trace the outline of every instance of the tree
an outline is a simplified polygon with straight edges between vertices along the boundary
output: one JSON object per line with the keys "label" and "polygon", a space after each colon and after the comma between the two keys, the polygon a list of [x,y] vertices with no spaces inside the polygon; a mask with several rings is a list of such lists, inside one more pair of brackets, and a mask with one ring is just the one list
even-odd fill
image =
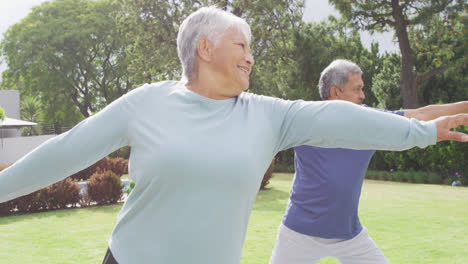
{"label": "tree", "polygon": [[401,94],[399,90],[399,74],[401,62],[401,57],[396,54],[387,54],[383,61],[383,65],[381,71],[373,77],[373,84],[371,88],[375,95],[378,101],[377,107],[382,109],[386,109],[393,110],[400,109],[402,105],[402,99]]}
{"label": "tree", "polygon": [[[134,83],[146,83],[180,77],[181,69],[177,55],[176,42],[179,26],[186,16],[203,6],[215,5],[222,9],[227,10],[245,19],[251,27],[253,39],[251,45],[254,57],[258,66],[264,61],[288,60],[286,47],[291,28],[297,28],[301,25],[302,13],[304,5],[303,0],[289,0],[285,1],[277,0],[261,1],[233,0],[204,0],[200,1],[190,0],[169,1],[157,0],[150,1],[128,0],[120,0],[122,11],[119,19],[121,26],[127,33],[126,37],[133,42],[127,47],[127,52],[132,58],[129,68]],[[263,88],[259,86],[262,73],[255,66],[251,75],[250,88],[258,93],[267,93]]]}
{"label": "tree", "polygon": [[[460,29],[455,26],[456,21],[461,20],[461,13],[464,7],[464,1],[460,0],[453,1],[447,0],[384,0],[380,1],[352,0],[345,1],[339,0],[331,0],[329,1],[346,17],[357,24],[363,29],[373,31],[383,31],[394,30],[398,41],[401,54],[401,66],[400,87],[403,100],[403,104],[405,108],[415,108],[419,106],[418,95],[418,87],[421,83],[438,74],[445,72],[451,66],[442,64],[442,59],[438,59],[433,67],[424,72],[415,70],[415,58],[417,51],[415,46],[411,46],[408,31],[411,27],[415,30],[423,30],[434,17],[438,17],[446,22],[447,29],[455,33]],[[446,47],[440,54],[450,54],[450,48]],[[444,47],[437,45],[441,51]]]}
{"label": "tree", "polygon": [[468,59],[467,46],[468,34],[464,32],[468,25],[466,17],[464,23],[456,18],[452,23],[457,29],[451,31],[451,27],[447,26],[447,22],[435,16],[423,29],[414,29],[409,32],[412,46],[417,52],[415,66],[423,72],[428,71],[432,68],[442,65],[452,65],[452,67],[448,67],[444,74],[439,74],[424,82],[422,82],[419,88],[419,98],[423,104],[445,103],[466,100],[468,96]]}
{"label": "tree", "polygon": [[[264,86],[273,86],[281,84],[274,95],[290,99],[317,100],[321,100],[317,86],[321,72],[335,59],[348,59],[358,64],[363,71],[363,78],[365,85],[365,92],[367,96],[366,103],[371,105],[375,103],[375,98],[371,89],[372,85],[372,78],[381,68],[382,60],[378,53],[378,45],[374,44],[369,52],[362,44],[357,30],[344,20],[331,17],[328,20],[320,23],[309,23],[305,24],[291,34],[288,53],[292,54],[288,64],[283,64],[281,61],[277,63],[269,63],[261,65],[264,76],[263,79]],[[281,78],[283,82],[279,81],[277,75],[283,75]],[[277,73],[281,70],[281,74]]]}
{"label": "tree", "polygon": [[[127,75],[128,60],[125,52],[126,44],[125,39],[116,22],[115,18],[119,12],[119,6],[113,1],[103,0],[99,1],[83,0],[57,0],[52,2],[45,2],[41,6],[35,7],[29,15],[19,23],[9,28],[0,46],[1,53],[5,58],[8,68],[3,74],[3,81],[2,86],[13,86],[20,80],[24,83],[21,92],[22,97],[30,95],[39,98],[44,105],[46,114],[50,114],[52,108],[61,108],[70,113],[77,111],[86,118],[129,90],[133,86]],[[56,122],[55,116],[47,116]]]}
{"label": "tree", "polygon": [[[41,111],[42,106],[41,101],[37,98],[31,96],[27,96],[29,97],[24,98],[21,103],[21,119],[32,122],[40,123],[42,119],[42,109]],[[39,131],[36,129],[32,127],[27,127],[22,129],[22,135],[25,136],[29,136],[38,135]]]}
{"label": "tree", "polygon": [[4,109],[0,106],[0,120],[4,120],[6,116],[5,113]]}
{"label": "tree", "polygon": [[176,41],[177,37],[178,27],[184,18],[199,6],[193,1],[168,1],[158,0],[150,1],[128,0],[120,0],[121,12],[117,18],[120,26],[125,32],[125,38],[129,39],[129,44],[126,48],[126,53],[130,55],[131,59],[128,68],[132,81],[139,84],[144,83],[148,83],[170,79],[180,76],[181,70],[177,55],[177,46]]}

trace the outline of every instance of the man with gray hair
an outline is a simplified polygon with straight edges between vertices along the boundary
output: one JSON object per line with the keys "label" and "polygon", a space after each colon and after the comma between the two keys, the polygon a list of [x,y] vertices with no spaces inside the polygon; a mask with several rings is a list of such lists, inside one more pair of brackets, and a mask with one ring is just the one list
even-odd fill
{"label": "man with gray hair", "polygon": [[[295,176],[286,211],[279,229],[278,235],[271,259],[270,264],[312,264],[325,257],[336,257],[342,264],[383,264],[388,262],[383,253],[372,240],[365,229],[361,225],[358,215],[358,206],[364,177],[371,158],[376,150],[358,150],[339,148],[323,148],[306,145],[295,147]],[[333,62],[321,72],[319,83],[320,96],[324,100],[342,100],[361,105],[365,98],[363,91],[362,71],[359,66],[350,61],[340,59]],[[443,105],[431,105],[417,109],[394,111],[390,113],[420,120],[431,120],[442,116],[468,112],[468,101]]]}

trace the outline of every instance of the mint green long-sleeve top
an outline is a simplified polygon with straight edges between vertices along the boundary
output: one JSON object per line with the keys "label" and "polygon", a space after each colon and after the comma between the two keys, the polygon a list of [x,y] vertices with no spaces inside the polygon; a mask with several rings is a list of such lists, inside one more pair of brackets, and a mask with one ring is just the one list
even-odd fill
{"label": "mint green long-sleeve top", "polygon": [[323,147],[340,147],[358,149],[404,150],[416,146],[423,147],[436,142],[436,128],[434,122],[422,122],[372,110],[341,101],[312,102],[290,101],[247,93],[225,100],[214,100],[203,97],[187,89],[181,82],[169,81],[142,86],[123,96],[95,115],[83,121],[68,132],[49,140],[5,170],[0,173],[0,203],[50,185],[92,164],[114,150],[127,145],[131,146],[129,177],[137,184],[123,206],[108,244],[116,260],[121,264],[148,263],[181,264],[239,264],[250,213],[264,173],[277,152],[296,146],[305,144]]}

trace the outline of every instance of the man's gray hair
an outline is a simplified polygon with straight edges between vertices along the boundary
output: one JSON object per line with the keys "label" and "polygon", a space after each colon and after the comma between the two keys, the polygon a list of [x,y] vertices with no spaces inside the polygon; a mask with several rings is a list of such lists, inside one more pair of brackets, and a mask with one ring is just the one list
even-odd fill
{"label": "man's gray hair", "polygon": [[339,59],[334,61],[321,72],[318,88],[319,88],[320,96],[322,100],[328,100],[330,96],[330,89],[334,86],[338,88],[343,92],[344,90],[344,85],[348,80],[348,73],[358,73],[362,75],[362,71],[359,66],[349,60]]}
{"label": "man's gray hair", "polygon": [[231,13],[212,6],[209,7],[203,7],[188,16],[182,23],[179,29],[177,40],[177,47],[179,59],[182,65],[184,79],[189,80],[195,72],[195,61],[197,50],[197,43],[200,38],[205,37],[216,46],[226,30],[234,27],[244,34],[249,44],[251,40],[251,32],[250,27],[245,20]]}

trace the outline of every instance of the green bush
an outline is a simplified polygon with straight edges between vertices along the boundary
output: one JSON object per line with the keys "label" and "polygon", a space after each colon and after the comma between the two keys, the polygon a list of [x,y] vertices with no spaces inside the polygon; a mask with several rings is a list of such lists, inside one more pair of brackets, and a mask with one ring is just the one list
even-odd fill
{"label": "green bush", "polygon": [[405,180],[405,172],[399,171],[394,171],[396,172],[392,172],[393,177],[392,178],[393,181],[402,182]]}
{"label": "green bush", "polygon": [[460,177],[460,181],[463,186],[468,186],[468,177],[466,176],[461,178]]}
{"label": "green bush", "polygon": [[458,178],[454,176],[449,176],[447,177],[443,180],[444,184],[449,185],[451,185],[453,181],[459,180],[458,179]]}
{"label": "green bush", "polygon": [[[451,175],[456,173],[454,172],[463,172],[464,177],[468,178],[468,148],[468,144],[454,141],[444,141],[423,149],[417,148],[413,148],[409,150],[400,152],[377,151],[370,162],[369,169],[376,170],[388,170],[393,169],[397,171],[420,171],[422,170],[436,172],[440,175]],[[464,126],[456,129],[456,131],[468,133],[468,126]],[[408,180],[412,182],[416,180]],[[464,180],[468,182],[468,179]]]}
{"label": "green bush", "polygon": [[284,163],[276,163],[275,165],[274,172],[290,173],[294,173],[295,171],[295,169],[294,164],[289,165]]}
{"label": "green bush", "polygon": [[439,184],[443,182],[443,181],[440,175],[439,175],[435,173],[429,173],[427,178],[428,182],[428,183],[433,184]]}
{"label": "green bush", "polygon": [[277,172],[289,172],[293,173],[295,172],[294,163],[294,151],[292,148],[290,149],[279,152],[276,156],[275,163],[275,167],[274,171]]}
{"label": "green bush", "polygon": [[412,171],[407,172],[401,171],[382,171],[368,170],[365,176],[366,179],[373,179],[390,181],[403,182],[427,183],[436,184],[440,184],[444,182],[446,184],[451,184],[453,181],[459,179],[454,176],[447,177],[444,181],[440,174],[434,172],[428,173],[421,171],[416,172]]}
{"label": "green bush", "polygon": [[131,191],[134,189],[135,185],[135,183],[131,181],[130,180],[129,185],[127,189],[125,189],[125,193],[127,196],[130,195]]}
{"label": "green bush", "polygon": [[419,172],[415,172],[413,173],[414,179],[414,181],[417,183],[427,183],[428,181],[428,174],[424,172],[418,171]]}
{"label": "green bush", "polygon": [[404,172],[402,173],[403,179],[403,181],[408,182],[416,182],[415,175],[416,174],[412,171],[407,171],[409,172]]}
{"label": "green bush", "polygon": [[378,180],[387,180],[388,178],[388,172],[386,171],[378,171],[377,175],[376,175]]}
{"label": "green bush", "polygon": [[0,120],[4,120],[6,116],[5,113],[4,109],[0,106]]}
{"label": "green bush", "polygon": [[369,170],[366,172],[365,179],[374,179],[375,175],[375,171],[371,170]]}
{"label": "green bush", "polygon": [[393,181],[394,177],[394,172],[384,171],[383,175],[382,173],[383,180],[389,181]]}
{"label": "green bush", "polygon": [[108,155],[109,158],[117,158],[119,157],[128,160],[131,152],[131,148],[128,146],[121,148],[115,151]]}

